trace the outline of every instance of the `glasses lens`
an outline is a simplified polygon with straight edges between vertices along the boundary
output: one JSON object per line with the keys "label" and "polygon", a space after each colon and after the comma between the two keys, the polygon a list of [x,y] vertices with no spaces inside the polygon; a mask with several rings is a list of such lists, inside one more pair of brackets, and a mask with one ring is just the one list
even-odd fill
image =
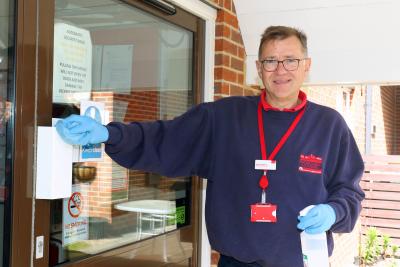
{"label": "glasses lens", "polygon": [[263,63],[262,64],[265,71],[275,71],[277,67],[278,63],[278,61],[276,60],[265,60],[261,62]]}
{"label": "glasses lens", "polygon": [[291,71],[292,71],[297,69],[299,64],[299,60],[297,59],[285,59],[284,61],[283,59],[283,64],[286,70]]}

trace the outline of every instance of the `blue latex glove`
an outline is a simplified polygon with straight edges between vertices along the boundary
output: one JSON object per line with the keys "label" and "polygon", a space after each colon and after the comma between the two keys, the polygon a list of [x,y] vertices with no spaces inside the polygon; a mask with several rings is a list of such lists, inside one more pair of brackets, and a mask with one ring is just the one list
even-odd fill
{"label": "blue latex glove", "polygon": [[336,220],[336,215],[334,209],[330,205],[326,204],[319,204],[314,207],[304,216],[299,216],[298,218],[300,222],[298,223],[297,228],[304,231],[309,234],[317,234],[325,232],[329,230]]}
{"label": "blue latex glove", "polygon": [[56,127],[57,131],[63,140],[67,143],[74,145],[79,145],[96,144],[104,142],[108,140],[109,134],[107,128],[103,125],[90,117],[86,116],[75,115],[71,115],[65,119],[60,120],[56,123]]}

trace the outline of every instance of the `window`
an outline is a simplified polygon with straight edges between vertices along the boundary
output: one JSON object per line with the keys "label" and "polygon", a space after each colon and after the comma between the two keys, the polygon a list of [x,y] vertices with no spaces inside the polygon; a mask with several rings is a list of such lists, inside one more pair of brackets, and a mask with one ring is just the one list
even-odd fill
{"label": "window", "polygon": [[346,88],[342,87],[339,91],[337,98],[337,109],[341,114],[345,120],[348,126],[352,131],[354,126],[353,123],[353,119],[351,110],[352,100],[353,95],[355,90],[354,88]]}
{"label": "window", "polygon": [[[56,0],[54,27],[53,96],[53,118],[64,118],[71,114],[82,114],[86,111],[103,122],[114,121],[126,122],[171,119],[183,113],[194,104],[193,73],[193,32],[169,23],[122,2],[110,0],[92,1],[64,0]],[[76,148],[79,155],[73,164],[73,177],[72,194],[69,198],[51,201],[51,235],[50,266],[76,260],[173,230],[190,224],[191,190],[191,177],[166,178],[154,173],[148,173],[137,170],[128,170],[119,166],[103,153],[101,161],[95,157],[84,158],[83,153]],[[100,112],[97,116],[93,110],[92,106]]]}

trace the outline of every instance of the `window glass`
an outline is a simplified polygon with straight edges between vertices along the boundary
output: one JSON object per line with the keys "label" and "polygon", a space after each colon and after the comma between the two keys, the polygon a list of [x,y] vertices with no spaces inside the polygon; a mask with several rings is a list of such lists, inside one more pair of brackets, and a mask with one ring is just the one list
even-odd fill
{"label": "window glass", "polygon": [[[64,118],[71,114],[87,114],[103,122],[114,121],[126,122],[171,119],[183,113],[193,105],[192,67],[193,63],[193,32],[171,24],[120,1],[104,0],[89,1],[71,0],[56,0],[54,27],[53,98],[53,118]],[[72,193],[70,197],[62,200],[53,200],[51,206],[51,236],[50,265],[72,261],[167,232],[190,224],[191,179],[187,177],[167,178],[154,173],[126,169],[113,162],[99,147],[91,147],[83,152],[77,148],[78,153],[73,164],[73,178]]]}
{"label": "window glass", "polygon": [[0,266],[7,266],[8,259],[10,231],[8,228],[10,220],[10,210],[7,209],[10,205],[9,201],[11,196],[10,193],[10,187],[12,174],[11,172],[12,146],[13,136],[11,120],[12,110],[12,93],[14,89],[12,80],[13,78],[13,22],[14,18],[12,1],[4,0],[0,0]]}

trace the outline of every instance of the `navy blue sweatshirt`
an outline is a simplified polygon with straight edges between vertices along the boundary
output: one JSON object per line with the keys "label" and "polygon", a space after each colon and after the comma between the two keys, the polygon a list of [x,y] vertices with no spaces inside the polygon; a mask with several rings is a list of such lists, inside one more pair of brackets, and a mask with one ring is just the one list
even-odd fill
{"label": "navy blue sweatshirt", "polygon": [[[110,137],[106,143],[106,152],[115,161],[124,167],[159,173],[168,177],[196,175],[208,179],[205,217],[209,238],[212,248],[225,255],[233,257],[242,262],[258,262],[261,266],[274,267],[298,267],[303,266],[299,231],[297,227],[299,211],[308,205],[324,203],[330,204],[336,212],[336,221],[328,233],[328,246],[330,255],[333,249],[332,232],[342,233],[352,231],[361,210],[360,203],[365,196],[359,185],[363,169],[363,162],[355,141],[343,118],[333,109],[307,101],[304,115],[296,128],[276,157],[277,171],[269,171],[269,183],[266,196],[268,202],[278,205],[276,223],[250,222],[250,205],[260,202],[261,190],[258,183],[263,171],[255,170],[254,165],[256,159],[261,159],[261,155],[257,119],[258,96],[225,98],[215,102],[200,104],[182,115],[170,121],[161,121],[125,124],[113,122],[107,125]],[[263,111],[265,137],[268,155],[286,131],[298,112],[286,112],[273,110]]]}

